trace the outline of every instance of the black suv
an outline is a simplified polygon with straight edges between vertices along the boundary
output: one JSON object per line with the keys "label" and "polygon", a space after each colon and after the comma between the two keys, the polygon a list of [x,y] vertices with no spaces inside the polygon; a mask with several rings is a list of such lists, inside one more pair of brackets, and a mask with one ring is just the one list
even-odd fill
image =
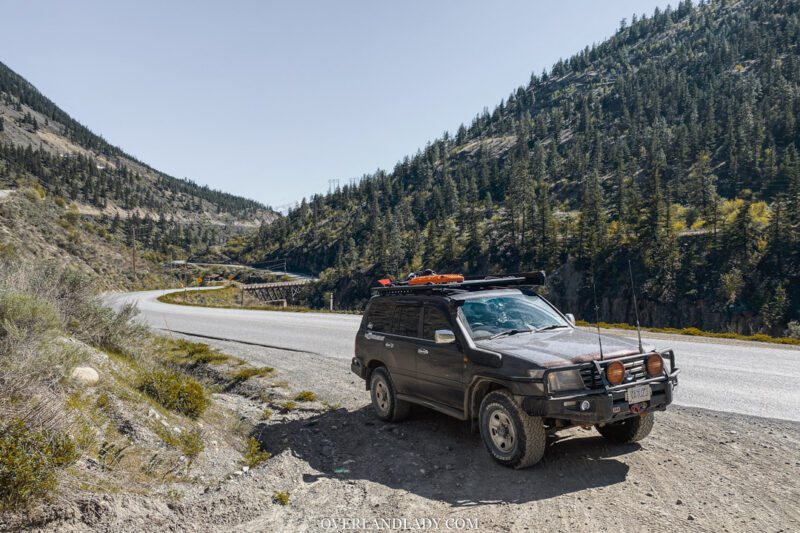
{"label": "black suv", "polygon": [[672,400],[678,372],[672,350],[659,352],[628,339],[576,329],[573,316],[563,314],[536,292],[545,279],[542,271],[440,284],[414,285],[384,281],[367,307],[357,335],[351,370],[365,380],[378,418],[395,423],[408,416],[412,402],[476,424],[488,450],[498,463],[520,469],[537,463],[543,456],[547,434],[567,427],[594,425],[602,436],[615,442],[635,442],[648,435],[654,423],[653,411],[664,410]]}

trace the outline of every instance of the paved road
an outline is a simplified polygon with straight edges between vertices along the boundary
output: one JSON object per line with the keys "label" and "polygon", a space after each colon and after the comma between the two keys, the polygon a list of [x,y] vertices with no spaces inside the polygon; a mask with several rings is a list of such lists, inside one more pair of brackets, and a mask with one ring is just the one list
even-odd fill
{"label": "paved road", "polygon": [[[660,348],[675,348],[680,373],[676,404],[743,414],[800,421],[800,349],[761,343],[723,340],[670,335],[650,335],[646,333],[642,336]],[[353,353],[354,337],[361,316],[338,314],[279,312],[203,308],[165,304],[155,300],[164,290],[106,295],[105,300],[109,305],[118,306],[125,302],[136,302],[141,312],[141,320],[153,327],[162,330],[167,328],[177,332],[301,352],[307,352],[331,358],[334,365],[346,365]]]}

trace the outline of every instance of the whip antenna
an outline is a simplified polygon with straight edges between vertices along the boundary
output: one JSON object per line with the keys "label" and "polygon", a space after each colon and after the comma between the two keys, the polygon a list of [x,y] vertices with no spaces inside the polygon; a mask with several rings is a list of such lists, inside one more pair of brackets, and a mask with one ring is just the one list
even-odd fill
{"label": "whip antenna", "polygon": [[594,300],[596,323],[598,335],[598,339],[600,351],[600,358],[601,362],[604,359],[603,352],[602,340],[599,323],[599,308],[597,303],[596,290],[596,286],[594,276],[593,277],[593,284],[592,282]]}
{"label": "whip antenna", "polygon": [[635,314],[636,326],[638,338],[638,343],[639,353],[643,353],[643,349],[642,342],[640,326],[638,312],[638,307],[633,276],[632,271],[631,263],[630,259],[628,260],[629,266],[629,272],[634,303],[634,310]]}

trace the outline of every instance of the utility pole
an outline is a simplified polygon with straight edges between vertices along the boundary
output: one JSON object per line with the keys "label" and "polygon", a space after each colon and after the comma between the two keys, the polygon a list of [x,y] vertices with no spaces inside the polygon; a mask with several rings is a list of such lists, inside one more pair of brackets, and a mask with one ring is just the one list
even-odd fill
{"label": "utility pole", "polygon": [[285,256],[284,261],[284,275],[288,274],[287,273],[287,260]]}
{"label": "utility pole", "polygon": [[131,226],[132,236],[132,264],[133,278],[134,284],[136,281],[136,245],[135,226]]}
{"label": "utility pole", "polygon": [[330,295],[330,311],[333,311],[333,292],[331,292]]}

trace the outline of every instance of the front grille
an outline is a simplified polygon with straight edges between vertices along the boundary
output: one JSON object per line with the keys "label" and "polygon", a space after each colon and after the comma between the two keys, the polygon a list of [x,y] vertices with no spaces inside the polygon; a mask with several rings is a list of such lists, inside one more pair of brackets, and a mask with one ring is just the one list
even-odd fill
{"label": "front grille", "polygon": [[632,382],[646,379],[645,359],[640,359],[626,362],[624,364],[626,371],[626,378],[625,382]]}
{"label": "front grille", "polygon": [[[624,383],[629,383],[647,379],[645,364],[645,359],[643,358],[623,362],[626,370],[626,378]],[[580,373],[584,383],[584,386],[588,389],[596,389],[603,388],[603,382],[601,377],[598,373],[594,364],[580,369]],[[600,365],[604,371],[607,362],[601,362]]]}
{"label": "front grille", "polygon": [[603,384],[601,378],[597,372],[595,366],[590,366],[592,367],[587,367],[580,370],[581,376],[583,380],[584,385],[587,389],[591,389],[602,388]]}

